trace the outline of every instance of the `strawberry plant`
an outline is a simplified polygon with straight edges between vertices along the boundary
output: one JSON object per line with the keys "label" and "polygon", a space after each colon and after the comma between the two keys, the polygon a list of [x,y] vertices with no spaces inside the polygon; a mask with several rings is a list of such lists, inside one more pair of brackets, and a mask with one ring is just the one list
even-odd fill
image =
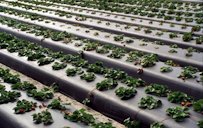
{"label": "strawberry plant", "polygon": [[174,49],[171,49],[167,52],[172,53],[177,53],[178,51]]}
{"label": "strawberry plant", "polygon": [[27,91],[27,95],[30,97],[32,97],[37,100],[42,101],[49,100],[47,99],[52,99],[54,95],[53,94],[53,90],[52,90],[48,88],[44,88],[38,91],[37,89],[34,89]]}
{"label": "strawberry plant", "polygon": [[158,60],[158,56],[155,54],[152,54],[148,55],[143,56],[142,60],[141,58],[141,66],[146,67],[151,67],[155,65]]}
{"label": "strawberry plant", "polygon": [[79,77],[83,80],[86,80],[87,82],[91,82],[95,80],[96,77],[94,73],[90,72],[88,72],[83,74]]}
{"label": "strawberry plant", "polygon": [[55,41],[60,41],[66,39],[64,38],[69,36],[69,34],[65,32],[64,32],[52,32],[50,35],[52,40]]}
{"label": "strawberry plant", "polygon": [[140,108],[147,109],[154,109],[160,107],[162,104],[161,100],[156,99],[151,96],[147,96],[142,98],[141,99],[139,103],[138,103]]}
{"label": "strawberry plant", "polygon": [[196,74],[199,70],[197,68],[190,66],[186,66],[188,67],[184,67],[182,72],[181,73],[178,77],[184,79],[196,78],[195,72]]}
{"label": "strawberry plant", "polygon": [[140,128],[141,126],[140,122],[133,120],[132,120],[129,118],[128,118],[124,120],[124,124],[126,128]]}
{"label": "strawberry plant", "polygon": [[199,122],[197,124],[199,128],[203,128],[203,120],[199,120],[201,121],[197,121]]}
{"label": "strawberry plant", "polygon": [[0,91],[0,104],[3,104],[16,101],[21,95],[21,93],[20,92],[12,91],[4,91],[6,90],[2,91],[4,90]]}
{"label": "strawberry plant", "polygon": [[170,102],[175,103],[181,103],[181,105],[186,106],[191,106],[192,102],[193,102],[193,98],[182,92],[176,91],[174,92],[172,92],[168,94],[168,97],[167,97]]}
{"label": "strawberry plant", "polygon": [[55,60],[52,58],[40,58],[38,61],[38,65],[41,66],[49,64]]}
{"label": "strawberry plant", "polygon": [[170,33],[169,36],[171,39],[178,37],[176,33]]}
{"label": "strawberry plant", "polygon": [[45,125],[49,125],[53,123],[54,122],[51,114],[48,110],[46,110],[39,113],[36,113],[32,115],[33,117],[33,121],[37,124],[43,123]]}
{"label": "strawberry plant", "polygon": [[166,86],[158,84],[152,84],[150,85],[145,88],[145,92],[148,94],[150,94],[162,97],[166,97],[167,95],[170,91],[169,90]]}
{"label": "strawberry plant", "polygon": [[189,109],[185,107],[181,107],[177,106],[178,107],[172,107],[167,109],[166,112],[169,116],[175,120],[175,121],[180,122],[184,121],[184,119],[189,117],[190,116],[189,111]]}
{"label": "strawberry plant", "polygon": [[92,114],[87,113],[85,109],[80,109],[75,111],[71,114],[66,114],[65,113],[64,118],[74,122],[81,122],[87,125],[90,125],[95,123],[95,119]]}
{"label": "strawberry plant", "polygon": [[117,35],[119,36],[114,36],[114,41],[123,41],[124,35]]}
{"label": "strawberry plant", "polygon": [[3,68],[0,68],[0,77],[2,77],[9,73],[11,71],[8,69],[4,70]]}
{"label": "strawberry plant", "polygon": [[199,36],[201,37],[197,37],[196,40],[196,44],[202,44],[203,42],[203,36]]}
{"label": "strawberry plant", "polygon": [[193,26],[191,30],[192,31],[200,31],[201,29],[201,28],[198,24],[197,26]]}
{"label": "strawberry plant", "polygon": [[30,61],[35,61],[39,59],[45,58],[45,55],[41,52],[37,51],[39,52],[29,52],[27,56],[27,60]]}
{"label": "strawberry plant", "polygon": [[183,41],[188,42],[192,40],[193,39],[192,34],[193,33],[184,33],[183,38],[182,36]]}
{"label": "strawberry plant", "polygon": [[126,84],[127,86],[134,87],[142,87],[146,85],[146,82],[139,78],[138,79],[136,78],[130,77],[132,76],[127,76],[126,78],[121,81],[121,82]]}
{"label": "strawberry plant", "polygon": [[12,89],[17,90],[27,91],[31,90],[36,89],[36,88],[37,87],[32,84],[26,81],[22,82],[19,82],[15,84],[12,84],[11,87]]}
{"label": "strawberry plant", "polygon": [[8,73],[4,75],[3,78],[4,82],[14,84],[20,82],[20,80],[19,75],[13,75],[9,73]]}
{"label": "strawberry plant", "polygon": [[131,62],[138,61],[140,57],[144,56],[144,54],[146,54],[141,51],[130,51],[129,53],[126,61]]}
{"label": "strawberry plant", "polygon": [[194,111],[202,113],[203,111],[203,99],[201,99],[193,103],[193,107]]}
{"label": "strawberry plant", "polygon": [[98,43],[94,42],[88,42],[84,44],[86,45],[82,48],[86,51],[91,51],[96,50],[96,48],[100,45]]}
{"label": "strawberry plant", "polygon": [[130,99],[130,98],[134,97],[137,92],[135,88],[133,87],[119,87],[119,88],[115,90],[116,95],[121,99],[124,100]]}
{"label": "strawberry plant", "polygon": [[111,69],[107,69],[105,72],[104,76],[107,78],[111,78],[115,80],[121,80],[125,78],[126,78],[127,74],[123,71]]}
{"label": "strawberry plant", "polygon": [[109,79],[106,79],[102,81],[99,83],[97,83],[96,88],[101,91],[106,90],[112,89],[116,87],[118,85],[117,81],[116,81],[112,79],[108,78]]}
{"label": "strawberry plant", "polygon": [[169,67],[164,66],[160,68],[160,71],[163,72],[170,72],[174,70],[170,67]]}
{"label": "strawberry plant", "polygon": [[111,54],[108,55],[108,57],[118,59],[123,58],[121,57],[125,56],[126,51],[124,49],[120,48],[116,48],[112,50]]}
{"label": "strawberry plant", "polygon": [[177,64],[172,60],[168,60],[164,63],[167,65],[175,67],[179,65]]}
{"label": "strawberry plant", "polygon": [[15,114],[22,114],[26,112],[29,112],[35,110],[37,103],[31,102],[33,101],[28,101],[24,99],[23,100],[19,100],[16,105],[17,106],[12,109],[15,111]]}
{"label": "strawberry plant", "polygon": [[52,100],[52,101],[47,107],[52,109],[65,110],[66,108],[61,102],[60,100],[56,99]]}
{"label": "strawberry plant", "polygon": [[99,62],[94,63],[96,64],[89,64],[87,68],[87,72],[93,72],[99,74],[103,74],[105,71],[105,67],[104,69],[103,63]]}
{"label": "strawberry plant", "polygon": [[100,122],[95,124],[94,125],[93,123],[92,128],[114,128],[116,127],[112,126],[112,123],[106,122],[107,123]]}
{"label": "strawberry plant", "polygon": [[52,66],[53,71],[54,70],[57,70],[64,69],[67,65],[68,64],[64,63],[55,62]]}
{"label": "strawberry plant", "polygon": [[77,68],[68,68],[66,71],[66,75],[69,76],[75,76],[78,70]]}
{"label": "strawberry plant", "polygon": [[1,84],[0,85],[0,91],[5,91],[5,86]]}
{"label": "strawberry plant", "polygon": [[149,128],[165,128],[165,127],[162,123],[156,122],[155,122],[149,126],[151,127]]}

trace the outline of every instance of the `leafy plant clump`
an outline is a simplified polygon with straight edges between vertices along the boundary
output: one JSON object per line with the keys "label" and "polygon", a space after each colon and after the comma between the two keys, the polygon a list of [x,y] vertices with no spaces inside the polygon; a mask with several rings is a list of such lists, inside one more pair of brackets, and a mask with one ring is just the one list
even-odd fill
{"label": "leafy plant clump", "polygon": [[102,81],[99,83],[97,83],[96,88],[101,91],[106,90],[112,89],[116,87],[118,85],[117,81],[116,81],[112,79],[108,78],[109,79],[106,79]]}
{"label": "leafy plant clump", "polygon": [[36,113],[32,115],[33,117],[33,121],[37,124],[43,123],[45,125],[49,125],[53,123],[54,122],[51,114],[48,110],[46,110],[39,113]]}
{"label": "leafy plant clump", "polygon": [[128,118],[124,120],[124,123],[125,127],[130,128],[140,128],[141,126],[140,122],[138,121],[132,120],[129,118]]}
{"label": "leafy plant clump", "polygon": [[198,112],[203,113],[203,99],[201,99],[193,103],[193,107],[194,111]]}
{"label": "leafy plant clump", "polygon": [[103,63],[99,62],[97,62],[93,64],[89,64],[87,68],[87,72],[93,72],[99,74],[103,74],[105,71],[105,67],[104,69]]}
{"label": "leafy plant clump", "polygon": [[197,37],[196,40],[196,44],[202,44],[203,42],[203,36],[199,36],[201,37]]}
{"label": "leafy plant clump", "polygon": [[162,123],[156,122],[155,122],[149,126],[151,127],[149,128],[165,128],[165,127]]}
{"label": "leafy plant clump", "polygon": [[192,105],[193,99],[193,98],[182,92],[177,91],[169,93],[168,97],[167,97],[170,102],[175,103],[179,103],[183,106],[188,106],[188,107]]}
{"label": "leafy plant clump", "polygon": [[66,114],[65,113],[64,118],[74,122],[81,122],[87,125],[90,125],[95,123],[95,119],[92,114],[87,113],[85,109],[80,109],[75,111],[71,114],[69,113],[70,114]]}
{"label": "leafy plant clump", "polygon": [[16,75],[11,74],[9,69],[6,69],[0,68],[0,76],[3,80],[4,82],[12,84],[15,84],[21,81],[18,74]]}
{"label": "leafy plant clump", "polygon": [[[46,57],[42,52],[38,51],[39,52],[30,52],[27,56],[27,60],[30,61],[35,61],[39,59],[45,58]],[[22,53],[18,53],[21,54],[22,57]],[[23,54],[24,54],[24,53],[23,52]]]}
{"label": "leafy plant clump", "polygon": [[86,80],[87,82],[91,82],[95,80],[96,77],[94,73],[90,72],[88,72],[83,74],[79,77],[83,80]]}
{"label": "leafy plant clump", "polygon": [[158,56],[155,54],[151,54],[143,56],[143,58],[141,60],[141,66],[146,67],[151,67],[155,65],[158,60]]}
{"label": "leafy plant clump", "polygon": [[98,43],[94,42],[87,42],[83,48],[85,51],[91,51],[96,50],[96,48],[100,45]]}
{"label": "leafy plant clump", "polygon": [[169,36],[171,39],[178,37],[176,33],[170,33]]}
{"label": "leafy plant clump", "polygon": [[201,30],[201,28],[198,24],[197,26],[193,26],[191,31],[195,31],[196,32]]}
{"label": "leafy plant clump", "polygon": [[65,63],[63,63],[55,62],[53,66],[52,64],[52,69],[54,70],[58,70],[63,69],[68,65]]}
{"label": "leafy plant clump", "polygon": [[160,107],[162,104],[161,100],[156,99],[151,96],[149,96],[141,98],[140,102],[139,103],[139,107],[142,108],[147,109],[145,108],[150,109],[154,109]]}
{"label": "leafy plant clump", "polygon": [[115,80],[121,80],[125,78],[126,78],[127,74],[123,71],[111,69],[107,69],[105,72],[104,76],[107,78],[111,78]]}
{"label": "leafy plant clump", "polygon": [[138,61],[140,57],[144,56],[146,54],[141,51],[130,51],[128,54],[127,60],[125,61],[130,62]]}
{"label": "leafy plant clump", "polygon": [[1,84],[0,85],[0,91],[5,91],[5,86]]}
{"label": "leafy plant clump", "polygon": [[65,39],[65,38],[71,36],[66,32],[52,32],[50,35],[52,40],[55,41],[61,41]]}
{"label": "leafy plant clump", "polygon": [[37,100],[42,101],[49,100],[47,99],[52,99],[54,95],[53,92],[54,91],[48,88],[44,88],[38,91],[37,89],[35,89],[27,91],[27,95],[30,97],[32,97]]}
{"label": "leafy plant clump", "polygon": [[188,42],[192,40],[193,39],[192,34],[193,33],[184,33],[183,38],[182,36],[183,41]]}
{"label": "leafy plant clump", "polygon": [[0,104],[2,104],[16,101],[21,95],[21,93],[20,92],[12,91],[8,91],[2,90],[4,91],[0,91]]}
{"label": "leafy plant clump", "polygon": [[52,109],[65,110],[66,108],[61,102],[59,99],[56,99],[52,100],[52,101],[47,107]]}
{"label": "leafy plant clump", "polygon": [[168,60],[164,63],[167,65],[175,67],[179,65],[177,64],[172,60]]}
{"label": "leafy plant clump", "polygon": [[121,81],[121,82],[126,84],[127,86],[132,87],[142,87],[146,85],[146,82],[143,80],[139,78],[137,79],[130,76],[127,76],[126,78]]}
{"label": "leafy plant clump", "polygon": [[203,120],[199,120],[201,121],[197,121],[199,122],[197,124],[199,128],[203,128]]}
{"label": "leafy plant clump", "polygon": [[20,80],[19,75],[14,75],[10,73],[7,73],[1,78],[5,81],[3,82],[14,84],[20,82]]}
{"label": "leafy plant clump", "polygon": [[99,123],[93,124],[93,126],[91,127],[96,128],[117,128],[113,126],[112,127],[112,123],[106,122],[107,123],[100,122]]}
{"label": "leafy plant clump", "polygon": [[0,68],[0,77],[2,77],[9,73],[10,71],[11,70],[7,69]]}
{"label": "leafy plant clump", "polygon": [[23,100],[19,100],[17,103],[16,107],[13,108],[15,112],[15,114],[22,114],[26,112],[29,112],[35,110],[36,106],[37,108],[37,103],[31,102],[33,101],[28,101],[24,99]]}
{"label": "leafy plant clump", "polygon": [[66,75],[69,76],[75,76],[77,72],[77,68],[68,68],[66,71]]}
{"label": "leafy plant clump", "polygon": [[123,58],[121,57],[125,56],[126,51],[124,49],[120,48],[116,48],[111,51],[111,54],[108,55],[108,57],[118,59]]}
{"label": "leafy plant clump", "polygon": [[184,79],[196,78],[195,72],[196,74],[199,70],[197,68],[190,66],[186,66],[188,67],[184,67],[182,72],[181,73],[178,77]]}
{"label": "leafy plant clump", "polygon": [[119,35],[114,37],[114,41],[123,41],[124,37],[124,35]]}
{"label": "leafy plant clump", "polygon": [[38,65],[41,66],[49,64],[54,61],[54,59],[49,57],[45,58],[40,58],[38,61]]}
{"label": "leafy plant clump", "polygon": [[182,107],[178,106],[176,107],[172,107],[167,109],[166,112],[166,113],[176,121],[179,122],[184,121],[184,119],[189,117],[190,116],[189,111],[189,109],[185,107]]}
{"label": "leafy plant clump", "polygon": [[118,97],[120,97],[120,99],[125,100],[129,99],[133,97],[134,97],[137,92],[135,88],[133,87],[119,87],[118,90],[117,88],[115,92]]}
{"label": "leafy plant clump", "polygon": [[68,68],[66,71],[66,75],[69,76],[75,76],[77,74],[83,74],[84,71],[80,68]]}
{"label": "leafy plant clump", "polygon": [[172,68],[167,66],[168,67],[164,66],[160,68],[160,71],[165,73],[173,71],[173,69]]}
{"label": "leafy plant clump", "polygon": [[171,49],[167,52],[172,53],[177,53],[178,51],[174,49]]}
{"label": "leafy plant clump", "polygon": [[170,91],[169,90],[166,86],[159,84],[152,84],[150,85],[145,88],[145,92],[148,94],[150,94],[162,97],[166,97]]}
{"label": "leafy plant clump", "polygon": [[34,89],[36,89],[36,86],[26,81],[22,82],[19,82],[15,84],[12,84],[11,87],[12,89],[17,90],[28,91]]}

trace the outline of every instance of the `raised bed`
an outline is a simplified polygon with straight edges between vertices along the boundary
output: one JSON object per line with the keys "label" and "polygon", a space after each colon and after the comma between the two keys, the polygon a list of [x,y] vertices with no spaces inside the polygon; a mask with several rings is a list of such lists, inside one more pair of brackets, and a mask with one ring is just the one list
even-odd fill
{"label": "raised bed", "polygon": [[[162,18],[158,19],[160,18],[146,17],[148,16],[142,16],[130,14],[126,14],[122,13],[103,10],[100,10],[87,7],[76,6],[64,4],[60,4],[58,5],[68,7],[72,10],[74,10],[76,7],[76,10],[81,10],[79,9],[85,10],[89,12],[92,12],[93,10],[93,14],[96,15],[96,14],[99,15],[100,13],[104,13],[108,15],[108,17],[115,17],[116,15],[118,16],[125,17],[125,19],[129,19],[129,22],[131,18],[139,18],[148,20],[157,21],[163,21],[167,23],[172,23],[176,24],[185,25],[185,24],[190,26],[194,26],[196,25],[195,21],[194,21],[190,23],[188,23],[182,20],[183,21],[176,21],[175,19],[173,20],[165,20]],[[201,24],[200,22],[200,26],[202,26]],[[71,4],[70,2],[69,4]]]}
{"label": "raised bed", "polygon": [[[76,7],[68,5],[62,4],[52,4],[50,3],[47,5],[51,7],[47,7],[46,4],[44,6],[41,6],[39,5],[41,4],[43,5],[43,3],[40,3],[40,4],[35,5],[36,6],[41,7],[52,10],[59,10],[64,11],[71,14],[82,15],[87,17],[100,19],[103,20],[111,21],[119,23],[124,23],[137,25],[155,27],[159,29],[164,29],[183,32],[184,31],[190,31],[192,27],[191,26],[190,24],[188,27],[188,24],[180,24],[173,22],[168,22],[164,20],[145,19],[145,18],[129,16],[118,15],[116,14],[110,13],[103,11],[101,12],[97,10],[92,10],[88,8],[80,7]],[[20,2],[22,4],[29,5],[33,5],[29,3],[24,3]],[[175,26],[177,27],[171,27],[171,24]],[[192,26],[197,26],[198,24],[194,25]],[[153,24],[150,23],[153,22]],[[202,26],[201,25],[201,24],[198,25]],[[184,27],[187,26],[187,28]]]}
{"label": "raised bed", "polygon": [[[159,40],[164,42],[168,44],[175,43],[179,44],[179,46],[189,47],[190,46],[197,47],[201,47],[201,44],[196,44],[198,46],[195,46],[195,41],[195,40],[187,42],[182,42],[179,40],[183,40],[180,38],[183,38],[183,35],[168,33],[155,30],[151,30],[146,28],[141,30],[141,28],[139,31],[135,32],[134,33],[133,28],[129,28],[132,30],[123,30],[116,27],[114,27],[114,24],[106,26],[104,25],[94,25],[94,23],[89,23],[79,22],[72,20],[67,20],[64,18],[59,18],[59,16],[52,15],[48,14],[43,14],[39,13],[39,15],[48,16],[48,17],[56,19],[61,21],[64,22],[75,23],[73,24],[80,23],[82,25],[84,25],[90,27],[94,27],[94,28],[106,30],[112,32],[116,32],[114,33],[129,35],[134,37],[137,36],[139,38],[149,38],[151,40]],[[163,35],[163,37],[158,36],[154,36],[157,34],[155,33],[162,33]],[[151,32],[146,35],[144,34],[148,32],[148,31]],[[171,36],[178,36],[176,37],[169,37]],[[175,38],[175,40],[174,40],[170,38]],[[30,16],[32,14],[31,12]],[[22,11],[21,8],[20,10]],[[29,11],[32,12],[34,11]],[[126,26],[123,28],[124,29]],[[97,33],[99,34],[98,31]],[[168,35],[168,40],[167,38]],[[23,11],[25,11],[24,9]],[[177,39],[178,38],[180,39]]]}
{"label": "raised bed", "polygon": [[[9,91],[15,91],[20,92],[21,96],[15,101],[4,104],[0,103],[0,113],[1,113],[0,117],[1,121],[0,123],[2,128],[47,128],[66,127],[70,127],[85,128],[92,127],[86,125],[82,123],[73,122],[63,118],[63,112],[60,112],[60,110],[48,108],[48,104],[50,104],[54,98],[55,99],[61,98],[60,99],[61,104],[67,108],[70,113],[75,111],[76,110],[84,109],[89,113],[93,115],[97,122],[107,122],[111,123],[115,127],[124,128],[124,126],[118,123],[113,120],[108,118],[101,114],[91,109],[60,93],[54,93],[54,95],[53,99],[45,100],[46,101],[40,101],[28,96],[27,95],[25,91],[21,91],[12,89],[13,84],[12,84],[5,82],[1,82],[1,85],[1,86],[5,86],[6,90]],[[32,116],[34,114],[43,111],[47,109],[51,114],[53,119],[53,123],[48,125],[34,123]],[[24,113],[22,108],[21,111],[23,113],[25,114],[16,114],[15,115],[15,111],[12,109],[16,107],[17,101],[19,101],[20,100],[25,100],[31,102],[36,103],[35,107],[32,111],[28,112],[30,111]],[[25,81],[31,84],[32,84],[39,89],[45,88],[46,86],[32,79],[1,64],[0,63],[1,72],[3,68],[4,70],[9,69],[11,74],[16,75],[20,75],[18,76],[21,80],[21,82]],[[2,80],[4,79],[0,78],[1,81],[4,81]],[[17,109],[16,113],[18,113]],[[29,108],[28,105],[27,108]]]}
{"label": "raised bed", "polygon": [[[155,31],[153,35],[151,32],[151,35],[156,36],[157,40],[158,39],[163,35],[158,35],[158,33],[168,33],[168,36],[169,40],[174,38],[169,38],[169,34],[172,34],[166,31],[175,32],[176,32],[177,37],[175,37],[175,39],[180,38],[182,38],[183,34],[187,32],[192,32],[194,36],[203,36],[202,29],[198,24],[196,27],[181,26],[173,24],[166,24],[162,22],[145,21],[141,20],[140,22],[136,22],[135,18],[132,22],[127,22],[127,21],[123,19],[126,23],[118,22],[111,21],[109,17],[107,17],[102,20],[98,20],[101,19],[101,15],[99,19],[96,17],[98,19],[93,18],[89,18],[84,15],[81,15],[81,10],[78,14],[74,15],[69,12],[66,13],[64,9],[60,9],[56,7],[50,7],[42,6],[38,5],[36,6],[32,4],[25,4],[30,6],[33,8],[28,10],[24,5],[23,3],[21,6],[19,2],[19,5],[9,5],[10,7],[8,8],[16,9],[16,10],[28,12],[38,14],[42,16],[64,22],[76,24],[80,24],[88,27],[92,27],[100,29],[112,31],[113,32],[122,33],[126,35],[133,36],[137,36],[136,32],[140,33],[141,28],[142,29],[146,30],[151,28],[153,32],[154,31]],[[0,5],[6,8],[9,6],[7,5]],[[177,33],[181,33],[180,37]],[[167,39],[167,36],[163,37]],[[107,20],[107,21],[103,21],[104,19]],[[195,30],[196,28],[198,28],[198,30]],[[114,18],[112,18],[112,19],[116,19]],[[2,3],[5,4],[7,3]],[[41,11],[36,11],[39,10]],[[147,35],[142,35],[145,36]]]}
{"label": "raised bed", "polygon": [[[61,89],[64,93],[68,94],[81,101],[85,98],[89,98],[91,102],[91,106],[96,109],[110,114],[119,120],[124,120],[122,119],[129,116],[137,119],[148,124],[154,121],[160,121],[164,123],[166,127],[197,127],[195,122],[201,119],[202,115],[192,111],[189,112],[193,118],[188,118],[183,122],[181,124],[177,123],[173,120],[164,114],[166,109],[171,106],[177,106],[177,105],[170,103],[164,98],[154,96],[161,100],[163,104],[160,108],[149,110],[141,109],[137,107],[137,103],[138,103],[140,98],[147,94],[143,93],[144,89],[142,88],[135,89],[138,91],[135,97],[125,101],[122,101],[113,93],[117,88],[126,86],[119,82],[119,85],[114,89],[106,91],[102,91],[95,90],[96,83],[104,78],[100,75],[96,75],[95,81],[91,82],[87,82],[79,78],[79,76],[67,77],[64,69],[57,71],[52,71],[52,65],[50,64],[42,66],[38,66],[38,63],[35,61],[27,61],[27,57],[19,57],[17,53],[10,53],[5,50],[1,50],[0,52],[2,59],[2,63],[6,63],[12,67],[20,71],[30,75],[35,78],[44,83],[51,83],[55,81],[59,84]],[[14,63],[7,63],[9,61],[11,61]],[[79,93],[82,95],[75,95]],[[71,67],[68,63],[68,67]],[[99,102],[101,104],[96,104]]]}
{"label": "raised bed", "polygon": [[[186,57],[186,51],[183,50],[183,51],[184,52],[178,55],[181,55],[185,58],[181,58],[176,56],[172,54],[169,56],[167,51],[163,49],[166,49],[166,47],[161,45],[156,45],[158,46],[158,50],[155,44],[147,44],[147,46],[143,46],[142,44],[146,44],[142,41],[140,44],[136,42],[136,43],[125,43],[127,44],[121,43],[124,41],[119,41],[119,44],[116,40],[115,42],[115,36],[117,36],[113,34],[109,35],[108,33],[100,33],[100,35],[99,36],[95,36],[94,33],[99,31],[88,29],[83,29],[81,32],[80,27],[79,27],[58,22],[53,22],[50,20],[47,21],[49,22],[48,25],[46,21],[38,21],[36,22],[32,20],[25,18],[17,16],[8,15],[3,13],[3,15],[1,12],[1,16],[12,18],[17,20],[31,24],[37,25],[51,29],[53,29],[59,31],[65,31],[67,32],[83,38],[89,38],[87,39],[98,41],[103,43],[112,44],[121,47],[125,47],[126,49],[142,51],[148,53],[154,53],[159,55],[160,60],[166,61],[167,59],[171,59],[178,63],[182,65],[189,64],[202,67],[202,66],[201,62],[196,61],[188,61],[188,57]],[[189,58],[196,60],[200,60],[202,59],[202,55],[200,52],[197,56],[197,57],[192,56]],[[57,24],[58,27],[54,27],[56,26],[51,24]],[[180,48],[179,52],[181,52],[182,51]],[[67,30],[65,27],[63,26],[67,26]],[[201,58],[196,58],[199,56]],[[109,36],[107,39],[106,36]],[[156,52],[153,50],[156,49]],[[126,40],[128,39],[130,38],[126,38]],[[135,42],[137,40],[133,41]],[[170,50],[170,49],[171,48],[167,49]],[[160,51],[160,53],[157,52]],[[88,33],[86,32],[89,31]]]}
{"label": "raised bed", "polygon": [[[151,9],[158,8],[159,10],[159,11],[156,12],[160,12],[160,10],[164,10],[168,11],[171,10],[175,11],[176,12],[183,12],[184,15],[186,12],[193,13],[193,14],[201,12],[201,7],[199,5],[201,4],[197,4],[191,3],[195,5],[186,5],[186,3],[180,2],[176,4],[177,3],[170,3],[176,8],[169,7],[171,6],[165,7],[164,8],[163,3],[157,3],[153,1],[149,3],[146,3],[146,5],[142,5],[144,4],[144,2],[136,3],[132,4],[134,3],[127,3],[129,2],[124,3],[120,2],[122,3],[117,3],[115,2],[116,4],[125,6],[129,7],[127,6],[138,7],[148,7],[152,6],[155,7]],[[192,0],[194,1],[196,0]],[[124,0],[123,2],[125,2]],[[112,1],[111,3],[113,3]],[[188,1],[189,3],[189,0]]]}
{"label": "raised bed", "polygon": [[[203,120],[202,109],[203,99],[203,43],[201,37],[203,28],[202,24],[197,25],[195,22],[176,21],[170,20],[170,16],[179,15],[184,18],[201,18],[201,9],[203,4],[199,3],[188,3],[159,0],[148,0],[141,0],[137,1],[129,0],[111,0],[111,2],[96,0],[68,0],[64,1],[56,0],[36,0],[32,1],[24,0],[4,0],[0,2],[0,62],[33,78],[46,85],[51,85],[50,87],[40,90],[44,85],[40,86],[36,91],[33,86],[28,83],[15,83],[19,81],[18,76],[13,75],[0,68],[0,118],[1,120],[0,125],[7,128],[6,124],[10,124],[8,128],[13,127],[25,128],[30,127],[64,127],[60,125],[66,125],[70,127],[87,127],[96,128],[100,127],[113,128],[124,128],[124,124],[126,128],[177,128],[202,128]],[[36,111],[26,112],[23,108],[19,109],[15,108],[15,113],[22,113],[27,112],[24,114],[13,114],[15,106],[16,102],[10,103],[10,101],[14,101],[18,100],[19,93],[14,94],[16,99],[8,99],[2,96],[8,93],[1,83],[17,91],[23,92],[21,98],[35,102],[39,104],[36,109],[32,106]],[[67,103],[65,98],[61,100],[61,97],[65,97],[61,93],[67,95],[84,104],[98,111],[114,120],[110,120],[104,116],[93,111],[89,108],[76,104],[72,99],[73,105],[67,105],[68,109],[64,111],[64,106],[59,106],[55,111],[53,104],[55,102]],[[48,121],[40,120],[44,113],[50,114],[54,116],[54,123],[50,117]],[[165,15],[166,21],[162,18],[156,18],[159,13]],[[23,81],[31,81],[29,78],[22,77]],[[60,94],[53,91],[59,88]],[[89,116],[83,118],[77,117],[84,115]],[[3,104],[1,109],[1,103],[9,102],[9,104]],[[136,13],[140,8],[143,12]],[[87,109],[84,113],[80,108]],[[193,41],[197,37],[197,44]],[[37,96],[43,93],[44,97]],[[33,120],[31,114],[35,113]],[[3,109],[8,105],[8,110]],[[54,98],[59,100],[48,100]],[[115,120],[121,123],[122,125],[114,121]],[[48,107],[48,111],[43,111]],[[21,121],[18,117],[22,116]],[[48,105],[51,101],[52,105]]]}
{"label": "raised bed", "polygon": [[[181,67],[172,67],[172,71],[168,73],[164,73],[160,72],[161,67],[168,67],[167,65],[162,62],[156,62],[156,65],[152,67],[144,68],[140,65],[136,65],[135,66],[133,62],[127,62],[126,60],[127,56],[122,57],[124,58],[117,59],[111,58],[107,56],[111,54],[100,54],[96,52],[95,53],[95,50],[86,51],[82,51],[84,50],[85,46],[85,42],[84,44],[79,40],[71,40],[72,43],[66,44],[61,41],[59,42],[54,41],[49,38],[45,39],[41,36],[36,36],[33,34],[26,33],[22,31],[18,30],[14,30],[11,28],[6,27],[8,26],[0,26],[0,30],[4,31],[11,34],[27,40],[32,41],[41,45],[52,49],[56,51],[63,51],[64,53],[68,53],[79,54],[82,52],[84,58],[93,63],[96,61],[102,61],[106,66],[111,67],[117,68],[125,71],[129,74],[136,77],[140,77],[144,79],[146,79],[147,82],[152,83],[163,83],[161,84],[167,83],[168,87],[173,90],[179,90],[189,94],[197,98],[201,98],[203,95],[198,95],[203,92],[202,82],[197,82],[198,79],[200,79],[199,73],[195,73],[197,74],[197,78],[192,80],[192,79],[183,80],[179,78],[177,78],[179,73],[180,75],[183,70],[182,71]],[[138,71],[143,68],[143,74],[139,74]],[[76,46],[76,44],[83,44],[81,47]],[[149,77],[153,79],[148,79]],[[201,91],[198,93],[196,92]]]}

